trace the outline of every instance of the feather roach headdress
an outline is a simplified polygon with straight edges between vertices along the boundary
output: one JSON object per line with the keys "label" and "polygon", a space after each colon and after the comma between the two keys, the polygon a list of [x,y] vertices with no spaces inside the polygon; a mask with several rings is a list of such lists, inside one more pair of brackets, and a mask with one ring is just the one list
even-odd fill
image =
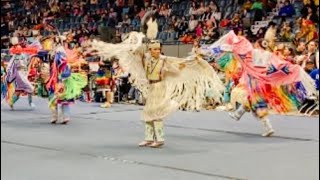
{"label": "feather roach headdress", "polygon": [[141,24],[142,24],[141,29],[141,31],[145,34],[149,40],[155,40],[157,36],[158,32],[158,26],[156,18],[154,16],[154,12],[152,11],[150,11],[146,13],[142,19]]}

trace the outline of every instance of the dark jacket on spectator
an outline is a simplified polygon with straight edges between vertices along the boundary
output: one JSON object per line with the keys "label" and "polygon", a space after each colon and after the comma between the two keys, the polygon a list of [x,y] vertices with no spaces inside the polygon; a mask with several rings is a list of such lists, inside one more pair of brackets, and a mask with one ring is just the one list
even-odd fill
{"label": "dark jacket on spectator", "polygon": [[280,9],[279,16],[291,17],[295,14],[295,10],[293,6],[290,4],[286,6],[284,6]]}
{"label": "dark jacket on spectator", "polygon": [[[319,19],[318,15],[314,13],[311,13],[313,14],[309,17],[309,21],[310,20],[314,23],[318,23]],[[308,17],[308,13],[305,17],[304,15],[303,18],[307,19]]]}
{"label": "dark jacket on spectator", "polygon": [[314,70],[316,69],[316,53],[312,53],[309,57],[306,63],[305,71],[308,73],[310,73]]}

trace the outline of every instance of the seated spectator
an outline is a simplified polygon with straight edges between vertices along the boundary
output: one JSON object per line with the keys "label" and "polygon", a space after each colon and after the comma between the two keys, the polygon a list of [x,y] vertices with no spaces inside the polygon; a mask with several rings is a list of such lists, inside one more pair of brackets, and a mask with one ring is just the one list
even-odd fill
{"label": "seated spectator", "polygon": [[133,0],[128,0],[128,5],[130,6],[134,6],[135,5],[135,1]]}
{"label": "seated spectator", "polygon": [[117,12],[115,12],[114,8],[111,8],[109,14],[110,19],[111,18],[115,18],[116,20],[117,16]]}
{"label": "seated spectator", "polygon": [[[8,26],[8,30],[10,31],[14,31],[15,29],[14,20],[13,19],[9,19]],[[31,23],[32,25],[32,21],[31,19]],[[2,26],[1,28],[3,28]]]}
{"label": "seated spectator", "polygon": [[305,42],[300,41],[295,49],[294,54],[295,54],[294,61],[296,64],[300,64],[301,65],[303,61],[306,57],[306,53],[307,54]]}
{"label": "seated spectator", "polygon": [[129,82],[131,85],[131,87],[128,93],[128,100],[130,100],[129,102],[133,104],[136,104],[143,105],[141,94],[141,93],[138,88],[134,86],[134,82],[135,80],[131,77],[129,77]]}
{"label": "seated spectator", "polygon": [[301,41],[298,43],[296,50],[295,51],[296,56],[297,55],[303,55],[304,54],[306,50],[306,46],[305,42]]}
{"label": "seated spectator", "polygon": [[169,19],[167,24],[168,26],[168,31],[176,31],[179,29],[177,28],[180,20],[175,16],[172,16],[170,20]]}
{"label": "seated spectator", "polygon": [[160,9],[159,16],[165,17],[166,18],[170,16],[170,14],[168,6],[167,6],[165,2],[161,7]]}
{"label": "seated spectator", "polygon": [[31,31],[32,30],[28,29],[29,28],[25,26],[22,31],[22,35],[26,37],[31,37]]}
{"label": "seated spectator", "polygon": [[194,15],[191,15],[189,21],[189,23],[188,28],[189,32],[193,32],[194,31],[198,24],[198,20],[196,20]]}
{"label": "seated spectator", "polygon": [[195,30],[196,32],[196,34],[197,38],[201,38],[203,34],[203,26],[202,22],[199,22]]}
{"label": "seated spectator", "polygon": [[138,15],[139,15],[139,16],[141,20],[144,16],[146,12],[144,7],[141,7],[141,9]]}
{"label": "seated spectator", "polygon": [[192,4],[189,10],[189,14],[190,16],[195,15],[199,14],[198,13],[196,6],[196,3],[194,2],[192,2]]}
{"label": "seated spectator", "polygon": [[312,21],[314,23],[318,23],[319,19],[318,15],[316,14],[314,10],[310,7],[308,7],[307,10],[308,13],[304,16],[303,17],[304,19]]}
{"label": "seated spectator", "polygon": [[310,20],[309,20],[302,18],[299,23],[300,23],[300,29],[296,34],[294,40],[294,42],[300,41],[301,39],[305,39],[307,43],[308,42],[312,40],[318,38],[318,32],[316,26],[317,25]]}
{"label": "seated spectator", "polygon": [[197,15],[202,15],[206,12],[206,8],[204,2],[202,2],[201,1],[200,6],[197,10]]}
{"label": "seated spectator", "polygon": [[212,14],[211,19],[213,19],[213,17],[216,21],[220,21],[221,19],[221,11],[220,13],[219,8],[215,8],[217,9],[212,9]]}
{"label": "seated spectator", "polygon": [[151,3],[151,0],[144,0],[144,7],[149,7]]}
{"label": "seated spectator", "polygon": [[10,1],[2,1],[6,4],[2,7],[5,9],[10,9],[11,7]]}
{"label": "seated spectator", "polygon": [[209,8],[213,11],[219,11],[218,5],[213,1],[210,1],[209,6]]}
{"label": "seated spectator", "polygon": [[211,40],[211,41],[218,38],[219,36],[218,32],[216,31],[217,29],[217,25],[211,21],[208,21],[203,32],[202,40],[208,41]]}
{"label": "seated spectator", "polygon": [[280,40],[283,41],[289,42],[289,41],[291,42],[294,38],[295,35],[293,34],[291,26],[288,22],[284,22],[280,32]]}
{"label": "seated spectator", "polygon": [[264,7],[262,2],[260,1],[262,0],[256,0],[253,4],[251,8],[252,12],[254,13],[254,17],[253,21],[261,21],[263,18],[264,14],[263,7]]}
{"label": "seated spectator", "polygon": [[131,24],[131,19],[130,19],[128,14],[126,14],[124,18],[122,24],[123,29],[124,27],[124,31],[125,33],[129,32],[129,28]]}
{"label": "seated spectator", "polygon": [[200,17],[200,21],[204,21],[203,22],[208,20],[211,19],[212,15],[212,13],[210,7],[206,7],[205,10],[205,11]]}
{"label": "seated spectator", "polygon": [[265,35],[265,28],[260,28],[257,33],[256,35],[256,39],[263,39]]}
{"label": "seated spectator", "polygon": [[236,33],[234,34],[241,35],[238,33],[243,31],[243,24],[239,13],[235,13],[232,19],[230,20],[229,27],[231,29]]}
{"label": "seated spectator", "polygon": [[316,54],[318,46],[318,42],[317,44],[316,41],[311,41],[310,43],[309,41],[308,47],[307,49],[308,53],[306,57],[303,61],[302,63],[302,67],[304,68],[307,73],[311,73],[313,70],[317,68],[316,65],[317,65],[316,58]]}
{"label": "seated spectator", "polygon": [[13,36],[16,37],[21,37],[19,36],[23,35],[23,31],[21,26],[18,26],[18,27],[14,32]]}
{"label": "seated spectator", "polygon": [[279,16],[284,17],[293,17],[291,16],[295,15],[295,10],[293,6],[292,5],[289,0],[286,0],[283,7],[281,7],[279,12]]}
{"label": "seated spectator", "polygon": [[58,7],[58,3],[54,3],[52,7],[51,5],[51,12],[55,14],[59,12],[60,10],[59,5]]}
{"label": "seated spectator", "polygon": [[98,3],[98,0],[90,0],[90,4],[95,5],[99,4]]}
{"label": "seated spectator", "polygon": [[295,63],[294,60],[294,55],[295,57],[294,53],[294,49],[290,47],[286,46],[284,49],[283,54],[283,60],[287,61],[293,64]]}
{"label": "seated spectator", "polygon": [[130,89],[130,85],[128,79],[129,76],[128,73],[124,72],[125,71],[121,68],[117,59],[115,59],[112,66],[112,77],[113,79],[116,83],[118,91],[117,92],[119,93],[120,99],[121,100],[127,95]]}
{"label": "seated spectator", "polygon": [[187,22],[185,17],[181,17],[183,18],[178,22],[177,28],[179,35],[184,34],[182,33],[187,31],[185,30],[187,30],[189,25],[188,26],[188,22]]}
{"label": "seated spectator", "polygon": [[251,9],[252,5],[252,4],[251,0],[246,0],[246,1],[242,6],[242,10],[247,10],[247,11]]}
{"label": "seated spectator", "polygon": [[125,5],[125,1],[123,0],[116,0],[116,5],[119,7],[123,7]]}
{"label": "seated spectator", "polygon": [[108,26],[112,28],[115,28],[117,24],[117,22],[116,17],[112,16],[109,16],[108,22]]}
{"label": "seated spectator", "polygon": [[140,17],[139,15],[136,15],[132,21],[133,30],[135,31],[139,31],[141,26],[141,22]]}

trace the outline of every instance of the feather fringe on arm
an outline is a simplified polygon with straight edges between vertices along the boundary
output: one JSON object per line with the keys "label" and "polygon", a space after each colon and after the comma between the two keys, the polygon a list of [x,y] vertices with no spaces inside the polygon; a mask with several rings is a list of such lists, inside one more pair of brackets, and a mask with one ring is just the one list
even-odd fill
{"label": "feather fringe on arm", "polygon": [[[192,59],[183,59],[172,57],[166,57],[166,70],[163,82],[165,84],[165,99],[170,99],[178,104],[178,106],[188,110],[202,109],[202,107],[205,103],[207,98],[212,98],[216,101],[219,102],[222,97],[222,94],[224,87],[221,81],[213,69],[207,62],[196,57]],[[92,49],[98,52],[97,54],[106,58],[110,58],[115,56],[119,59],[119,63],[122,68],[129,73],[134,80],[135,86],[142,91],[143,96],[147,97],[149,85],[143,65],[143,61],[146,48],[143,46],[142,41],[144,34],[136,33],[131,35],[122,43],[116,44],[112,44],[96,41],[92,45]],[[180,64],[183,64],[182,68],[180,70]]]}

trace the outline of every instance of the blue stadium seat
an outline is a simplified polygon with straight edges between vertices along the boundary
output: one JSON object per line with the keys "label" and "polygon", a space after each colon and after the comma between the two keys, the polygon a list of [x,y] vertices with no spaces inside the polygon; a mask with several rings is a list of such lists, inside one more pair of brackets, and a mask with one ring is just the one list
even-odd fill
{"label": "blue stadium seat", "polygon": [[92,21],[88,23],[88,27],[93,27],[94,23],[94,21],[93,23]]}
{"label": "blue stadium seat", "polygon": [[189,9],[186,9],[184,12],[184,16],[189,16]]}
{"label": "blue stadium seat", "polygon": [[82,16],[80,16],[80,21],[81,23],[84,22],[84,17]]}
{"label": "blue stadium seat", "polygon": [[160,35],[161,33],[162,32],[158,31],[156,39],[160,39]]}
{"label": "blue stadium seat", "polygon": [[181,3],[179,7],[180,12],[181,11],[183,11],[187,8],[187,4],[185,3]]}
{"label": "blue stadium seat", "polygon": [[75,28],[80,28],[81,26],[80,22],[79,24],[78,22],[76,25],[75,23]]}
{"label": "blue stadium seat", "polygon": [[225,7],[226,5],[226,1],[225,0],[221,0],[220,3],[220,7]]}
{"label": "blue stadium seat", "polygon": [[122,14],[128,14],[129,10],[129,8],[123,8],[122,10]]}
{"label": "blue stadium seat", "polygon": [[168,32],[162,32],[162,35],[160,39],[162,39],[163,41],[167,41],[166,40],[168,37]]}
{"label": "blue stadium seat", "polygon": [[179,10],[179,4],[173,4],[172,7],[172,11],[176,11]]}
{"label": "blue stadium seat", "polygon": [[75,22],[75,18],[76,17],[72,16],[70,18],[70,23],[74,23]]}
{"label": "blue stadium seat", "polygon": [[180,39],[179,38],[179,34],[180,33],[176,32],[174,38],[176,40]]}
{"label": "blue stadium seat", "polygon": [[170,32],[169,34],[168,32],[167,39],[165,40],[173,42],[175,40],[176,34],[178,32]]}
{"label": "blue stadium seat", "polygon": [[58,27],[60,29],[64,29],[64,23],[60,23]]}
{"label": "blue stadium seat", "polygon": [[66,23],[63,29],[65,30],[69,30],[71,27],[69,23]]}
{"label": "blue stadium seat", "polygon": [[81,18],[80,16],[76,16],[75,18],[75,22],[80,22]]}

